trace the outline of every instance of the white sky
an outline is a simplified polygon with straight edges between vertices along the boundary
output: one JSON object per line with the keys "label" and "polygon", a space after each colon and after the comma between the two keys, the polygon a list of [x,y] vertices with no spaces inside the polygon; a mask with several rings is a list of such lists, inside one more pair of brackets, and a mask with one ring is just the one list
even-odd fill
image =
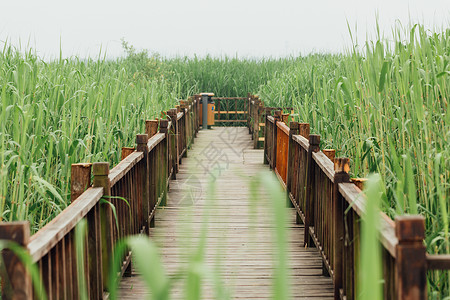
{"label": "white sky", "polygon": [[21,44],[23,49],[28,43],[37,50],[38,54],[47,58],[59,56],[60,42],[64,56],[76,55],[96,57],[100,48],[106,49],[109,57],[119,56],[123,54],[120,39],[123,38],[139,49],[143,48],[158,52],[166,56],[200,54],[252,56],[252,57],[273,56],[315,52],[339,52],[351,43],[346,23],[348,19],[352,29],[358,26],[357,35],[360,42],[365,41],[367,32],[374,34],[376,16],[378,12],[380,26],[388,36],[397,19],[404,25],[408,24],[410,19],[426,24],[430,28],[449,28],[450,0],[324,0],[320,1],[286,0],[271,1],[261,0],[163,0],[155,1],[131,0],[127,1],[105,0],[80,0],[76,1],[56,0],[0,0],[0,47],[6,39],[15,45]]}

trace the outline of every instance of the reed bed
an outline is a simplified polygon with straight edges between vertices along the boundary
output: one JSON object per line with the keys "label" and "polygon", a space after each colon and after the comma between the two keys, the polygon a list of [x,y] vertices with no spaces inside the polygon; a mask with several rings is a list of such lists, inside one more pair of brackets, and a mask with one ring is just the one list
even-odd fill
{"label": "reed bed", "polygon": [[[391,216],[420,213],[426,217],[427,234],[426,243],[429,253],[449,253],[450,153],[449,141],[450,135],[448,104],[450,94],[449,75],[450,29],[439,33],[427,31],[423,26],[417,25],[407,30],[396,28],[389,39],[379,35],[377,39],[360,46],[356,45],[341,55],[312,55],[304,58],[287,72],[278,76],[258,91],[265,103],[278,106],[295,106],[296,120],[310,123],[313,132],[321,135],[321,148],[335,148],[340,155],[351,158],[353,176],[364,177],[371,173],[380,173],[383,183],[381,208]],[[440,290],[444,285],[448,293],[448,272],[431,274],[431,284]]]}

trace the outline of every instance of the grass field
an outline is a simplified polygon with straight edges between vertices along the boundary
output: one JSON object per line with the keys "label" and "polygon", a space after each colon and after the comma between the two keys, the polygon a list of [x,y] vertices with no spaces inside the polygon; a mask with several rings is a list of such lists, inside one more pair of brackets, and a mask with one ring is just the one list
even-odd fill
{"label": "grass field", "polygon": [[[390,38],[379,36],[371,42],[355,46],[339,55],[313,54],[302,57],[276,59],[200,58],[166,58],[135,49],[124,41],[125,57],[114,60],[70,58],[44,62],[31,51],[20,52],[5,43],[0,55],[0,217],[2,221],[29,220],[34,233],[69,204],[70,167],[71,163],[108,161],[112,164],[119,162],[121,146],[134,146],[136,134],[144,132],[144,120],[159,116],[160,111],[173,107],[177,100],[202,91],[210,91],[220,96],[245,96],[247,92],[258,93],[267,106],[294,106],[296,120],[310,123],[312,132],[321,135],[321,148],[336,148],[337,155],[351,158],[352,175],[363,177],[373,173],[380,173],[384,189],[381,199],[381,208],[391,216],[419,213],[426,217],[427,234],[426,245],[430,253],[450,253],[449,231],[450,163],[448,99],[450,95],[450,30],[434,33],[419,25],[407,30],[394,29]],[[449,280],[448,271],[429,275],[434,289],[448,294]]]}
{"label": "grass field", "polygon": [[[448,104],[450,93],[449,77],[450,29],[438,34],[427,30],[418,24],[408,31],[394,30],[393,37],[387,38],[379,36],[377,40],[355,47],[340,55],[312,55],[293,65],[289,71],[278,75],[267,84],[260,87],[259,93],[265,103],[280,106],[295,106],[296,120],[310,123],[312,132],[321,135],[321,148],[336,148],[337,155],[351,158],[351,171],[353,176],[366,177],[370,173],[379,173],[384,183],[381,208],[393,218],[397,215],[420,213],[426,217],[426,245],[430,253],[449,253],[450,159],[450,115],[448,111]],[[449,285],[448,279],[436,274],[437,285]]]}

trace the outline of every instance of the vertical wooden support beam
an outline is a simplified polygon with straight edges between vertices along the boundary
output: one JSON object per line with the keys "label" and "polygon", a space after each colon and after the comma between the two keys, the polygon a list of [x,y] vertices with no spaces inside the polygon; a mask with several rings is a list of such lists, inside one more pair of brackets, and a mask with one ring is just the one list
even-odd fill
{"label": "vertical wooden support beam", "polygon": [[270,122],[268,121],[269,111],[266,107],[265,109],[264,116],[265,122],[264,141],[264,164],[269,164],[269,162],[267,158],[268,152],[271,150],[268,148],[269,138],[269,130]]}
{"label": "vertical wooden support beam", "polygon": [[[155,205],[156,201],[152,196],[150,190],[150,184],[153,180],[153,175],[150,171],[150,167],[148,147],[148,141],[149,139],[147,134],[138,134],[136,137],[136,147],[137,151],[142,152],[144,156],[143,159],[144,164],[145,164],[143,172],[140,173],[139,181],[142,186],[137,187],[140,189],[143,196],[142,207],[141,207],[144,220],[138,220],[138,224],[144,224],[145,228],[145,232],[148,233],[150,225],[154,225],[153,220],[149,220],[150,211],[151,212]],[[136,216],[132,216],[132,218],[136,218]]]}
{"label": "vertical wooden support beam", "polygon": [[414,215],[408,216],[399,216],[395,218],[395,229],[398,242],[396,249],[396,272],[397,294],[397,299],[402,300],[423,300],[427,299],[426,274],[427,270],[426,253],[426,249],[423,243],[425,236],[425,221],[422,216]]}
{"label": "vertical wooden support beam", "polygon": [[258,100],[255,100],[254,109],[254,117],[252,121],[253,125],[253,143],[254,149],[257,149],[258,148],[259,130],[259,117],[260,109],[259,111],[260,104]]}
{"label": "vertical wooden support beam", "polygon": [[323,149],[322,151],[328,159],[329,158],[334,164],[335,154],[335,149]]}
{"label": "vertical wooden support beam", "polygon": [[[262,130],[260,124],[262,115],[263,117],[264,115],[264,109],[265,109],[262,101],[260,100],[259,102],[258,111],[257,124],[256,122],[257,128],[257,133],[256,137],[257,143],[257,149],[259,149],[260,145],[259,141],[260,133]],[[264,130],[265,132],[265,127]],[[264,137],[264,132],[263,135]]]}
{"label": "vertical wooden support beam", "polygon": [[181,110],[184,114],[184,116],[182,119],[184,127],[184,129],[181,133],[183,136],[185,150],[183,154],[183,157],[187,157],[187,153],[190,139],[189,134],[189,122],[188,109],[187,111],[188,106],[187,106],[185,101],[181,100],[180,103]]}
{"label": "vertical wooden support beam", "polygon": [[299,135],[303,136],[304,137],[308,140],[309,140],[310,132],[310,124],[308,123],[299,123]]}
{"label": "vertical wooden support beam", "polygon": [[200,128],[200,105],[201,95],[196,95],[196,124],[196,128],[197,134]]}
{"label": "vertical wooden support beam", "polygon": [[172,109],[172,114],[174,117],[174,121],[172,125],[173,131],[175,151],[174,152],[174,153],[175,162],[174,167],[177,174],[179,170],[179,163],[180,159],[179,155],[181,151],[179,147],[180,131],[180,125],[179,127],[177,116],[178,112],[178,108],[174,109]]}
{"label": "vertical wooden support beam", "polygon": [[249,130],[249,134],[253,133],[252,132],[251,127],[251,93],[247,93],[247,125]]}
{"label": "vertical wooden support beam", "polygon": [[161,175],[163,178],[163,186],[164,194],[160,204],[162,206],[166,206],[167,204],[167,181],[169,180],[168,176],[169,170],[168,171],[169,161],[169,143],[168,138],[169,140],[168,129],[168,120],[161,120],[160,123],[160,132],[165,134],[164,144],[162,153],[163,157],[162,159],[163,161],[163,171]]}
{"label": "vertical wooden support beam", "polygon": [[178,166],[179,160],[178,153],[179,155],[178,142],[178,138],[179,132],[178,133],[177,115],[177,109],[171,109],[168,111],[168,115],[172,122],[171,130],[171,134],[174,142],[172,144],[172,156],[174,172],[173,173],[173,179],[176,179],[176,174],[178,171],[179,167]]}
{"label": "vertical wooden support beam", "polygon": [[[2,251],[3,263],[5,264],[1,267],[6,271],[6,275],[2,273],[1,295],[3,299],[16,299],[21,300],[32,299],[32,282],[30,276],[21,260],[10,250],[6,249]],[[18,221],[16,222],[0,222],[0,240],[8,240],[16,243],[25,249],[29,243],[30,235],[30,229],[29,222],[25,221]]]}
{"label": "vertical wooden support beam", "polygon": [[158,120],[146,120],[145,123],[145,132],[147,135],[149,139],[155,135],[157,133],[158,129]]}
{"label": "vertical wooden support beam", "polygon": [[281,110],[280,112],[279,110],[274,112],[274,119],[272,135],[272,153],[271,157],[272,161],[272,168],[274,171],[276,167],[277,141],[277,121],[278,123],[281,119]]}
{"label": "vertical wooden support beam", "polygon": [[[111,260],[113,256],[113,246],[114,248],[113,239],[113,216],[111,207],[107,204],[102,204],[100,208],[101,237],[101,249],[103,281],[103,286],[104,288],[108,286],[109,269]],[[94,174],[93,183],[93,187],[102,187],[104,196],[111,196],[111,189],[110,182],[108,177],[109,173],[109,162],[99,162],[97,163],[93,163],[93,176]],[[105,200],[110,201],[109,198]]]}
{"label": "vertical wooden support beam", "polygon": [[91,184],[91,169],[92,163],[79,163],[71,165],[71,203],[80,196]]}
{"label": "vertical wooden support beam", "polygon": [[333,233],[332,231],[333,262],[334,282],[334,296],[337,300],[340,296],[340,290],[343,286],[343,263],[345,230],[344,227],[344,202],[339,192],[338,185],[339,183],[348,182],[350,181],[348,172],[349,172],[349,158],[336,158],[334,161],[334,169],[335,171],[333,189],[332,206]]}
{"label": "vertical wooden support beam", "polygon": [[188,108],[190,121],[190,126],[191,132],[190,130],[191,140],[191,144],[194,144],[196,135],[195,132],[195,104],[192,98],[189,101],[190,108]]}
{"label": "vertical wooden support beam", "polygon": [[315,179],[315,174],[314,170],[316,166],[312,157],[312,153],[320,151],[320,146],[319,148],[320,140],[320,135],[309,135],[309,146],[307,156],[307,167],[305,203],[305,221],[304,228],[305,226],[304,235],[304,245],[309,247],[314,244],[309,232],[309,227],[314,224],[314,205],[315,197],[314,193]]}
{"label": "vertical wooden support beam", "polygon": [[299,123],[294,121],[292,121],[289,125],[290,130],[289,133],[288,151],[287,174],[286,184],[287,198],[287,203],[288,207],[294,207],[294,206],[290,199],[290,195],[292,188],[292,182],[295,177],[296,179],[296,175],[295,175],[297,170],[294,166],[295,162],[295,150],[293,138],[293,135],[297,135],[299,130]]}
{"label": "vertical wooden support beam", "polygon": [[283,112],[282,116],[282,120],[286,125],[290,125],[288,123],[289,115],[291,114],[284,114]]}
{"label": "vertical wooden support beam", "polygon": [[[99,269],[99,261],[101,261],[101,249],[100,216],[100,212],[98,206],[96,206],[87,214],[88,234],[86,238],[86,253],[88,253],[85,258],[85,271],[87,274],[86,278],[89,294],[91,299],[96,299],[102,296],[103,292],[103,287],[102,276],[103,278],[101,263]],[[91,175],[92,163],[81,163],[79,164],[72,164],[71,175],[71,202],[75,201],[91,184]],[[69,243],[73,243],[73,239],[71,236],[68,240]],[[76,268],[76,262],[74,262],[73,268]],[[71,250],[71,246],[66,247]],[[76,278],[72,280],[76,282]]]}

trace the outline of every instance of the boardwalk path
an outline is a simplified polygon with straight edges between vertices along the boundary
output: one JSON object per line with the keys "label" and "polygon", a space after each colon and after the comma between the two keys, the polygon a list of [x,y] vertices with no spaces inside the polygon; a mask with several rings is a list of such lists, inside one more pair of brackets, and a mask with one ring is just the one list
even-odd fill
{"label": "boardwalk path", "polygon": [[[259,196],[256,205],[251,205],[248,179],[264,172],[270,172],[269,168],[263,164],[263,150],[253,150],[251,138],[247,128],[235,127],[217,127],[212,130],[200,131],[193,147],[181,166],[176,180],[171,181],[168,203],[167,207],[157,210],[156,227],[151,230],[150,236],[158,244],[162,258],[168,274],[172,275],[179,270],[187,267],[189,254],[195,251],[199,241],[201,229],[207,227],[205,263],[212,271],[220,269],[220,278],[233,299],[259,299],[272,297],[272,281],[274,244],[271,206],[266,192]],[[289,261],[292,299],[332,299],[332,283],[329,277],[322,276],[322,264],[320,255],[315,248],[305,249],[303,245],[303,225],[295,225],[295,214],[293,210],[289,212]],[[132,276],[123,278],[120,287],[121,299],[146,299],[149,292],[141,281],[137,272],[134,268]],[[202,299],[215,299],[214,275],[208,274],[203,282]],[[185,299],[184,288],[185,280],[181,279],[175,284],[171,295],[171,299]],[[215,175],[216,196],[214,200],[207,200],[208,179]],[[213,168],[220,174],[212,174]]]}

